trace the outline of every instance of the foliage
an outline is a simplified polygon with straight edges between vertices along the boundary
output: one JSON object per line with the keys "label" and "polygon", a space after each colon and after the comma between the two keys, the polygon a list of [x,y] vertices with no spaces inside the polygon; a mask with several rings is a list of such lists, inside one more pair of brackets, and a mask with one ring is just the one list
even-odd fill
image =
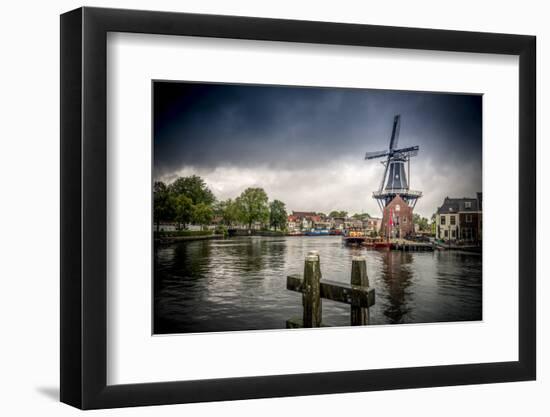
{"label": "foliage", "polygon": [[226,233],[227,228],[237,223],[246,224],[250,229],[255,222],[260,222],[262,227],[270,226],[283,231],[286,227],[287,215],[285,205],[282,201],[275,200],[268,205],[268,196],[262,188],[248,188],[235,200],[230,199],[218,201],[203,179],[198,176],[178,177],[174,182],[168,185],[160,181],[154,183],[153,189],[154,197],[154,217],[157,233],[168,233],[166,232],[159,232],[160,222],[178,222],[178,228],[186,228],[189,223],[203,226],[212,223],[215,217],[219,222],[218,227]]}
{"label": "foliage", "polygon": [[348,212],[346,211],[340,211],[334,210],[329,213],[329,217],[334,218],[347,218]]}
{"label": "foliage", "polygon": [[160,221],[173,219],[175,215],[175,209],[173,196],[170,193],[167,186],[162,182],[159,181],[154,183],[153,189],[154,209],[154,222],[156,223],[157,231],[159,230],[159,225]]}
{"label": "foliage", "polygon": [[193,213],[193,204],[192,199],[182,194],[181,194],[174,197],[175,216],[174,220],[181,224],[185,227],[192,219]]}
{"label": "foliage", "polygon": [[199,203],[193,206],[192,205],[191,215],[191,219],[194,224],[204,225],[211,223],[214,213],[212,208],[210,205],[203,203]]}
{"label": "foliage", "polygon": [[413,220],[414,224],[418,224],[420,230],[422,231],[426,231],[430,230],[429,222],[427,218],[423,217],[419,216],[421,215],[415,213],[414,215],[413,213]]}
{"label": "foliage", "polygon": [[369,213],[355,213],[357,214],[353,214],[352,217],[353,219],[360,220],[369,219],[371,217]]}
{"label": "foliage", "polygon": [[214,214],[220,217],[223,224],[227,226],[230,226],[235,223],[239,220],[239,209],[235,201],[231,199],[221,201],[217,202],[214,208]]}
{"label": "foliage", "polygon": [[287,214],[285,204],[279,200],[275,200],[271,202],[269,207],[270,211],[269,216],[269,220],[270,226],[277,230],[282,230],[286,228]]}
{"label": "foliage", "polygon": [[171,193],[178,196],[183,195],[191,199],[193,206],[202,203],[208,205],[212,205],[215,200],[214,194],[212,192],[201,177],[194,175],[187,177],[181,177],[175,180],[169,187]]}
{"label": "foliage", "polygon": [[239,219],[242,223],[247,224],[249,229],[251,229],[254,222],[268,223],[269,217],[268,196],[262,188],[248,188],[235,200],[238,210],[238,215]]}

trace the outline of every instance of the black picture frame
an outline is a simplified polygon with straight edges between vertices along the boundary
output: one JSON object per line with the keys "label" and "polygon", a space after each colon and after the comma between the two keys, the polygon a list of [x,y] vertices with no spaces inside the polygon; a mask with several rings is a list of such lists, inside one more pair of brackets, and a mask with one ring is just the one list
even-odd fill
{"label": "black picture frame", "polygon": [[[536,63],[536,38],[532,36],[287,20],[84,7],[61,15],[61,306],[60,310],[61,328],[61,401],[79,408],[88,409],[290,396],[532,380],[536,378]],[[106,42],[108,32],[121,32],[277,41],[514,55],[519,56],[519,305],[519,361],[506,362],[263,376],[107,386],[107,308],[106,262],[107,226],[107,180]]]}

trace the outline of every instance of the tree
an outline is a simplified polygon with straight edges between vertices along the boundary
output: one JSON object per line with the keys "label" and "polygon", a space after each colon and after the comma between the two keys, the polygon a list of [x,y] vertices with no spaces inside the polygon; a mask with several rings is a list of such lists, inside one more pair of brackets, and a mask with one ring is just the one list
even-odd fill
{"label": "tree", "polygon": [[330,212],[329,217],[334,218],[346,218],[348,213],[347,211],[337,211],[335,210]]}
{"label": "tree", "polygon": [[423,217],[422,217],[418,214],[414,213],[416,214],[413,214],[413,222],[414,224],[418,224],[419,228],[421,231],[425,231],[429,230],[429,222],[427,218]]}
{"label": "tree", "polygon": [[195,175],[187,177],[180,177],[173,182],[169,187],[170,192],[176,196],[183,195],[191,199],[193,205],[201,203],[211,205],[215,202],[215,197],[202,178]]}
{"label": "tree", "polygon": [[370,218],[371,217],[369,213],[356,213],[351,217],[357,220],[361,220]]}
{"label": "tree", "polygon": [[234,223],[239,220],[239,211],[236,203],[231,199],[220,201],[214,206],[214,211],[215,215],[220,217],[222,219],[222,223],[226,225],[226,226],[230,226]]}
{"label": "tree", "polygon": [[239,220],[243,223],[247,224],[249,229],[253,228],[251,224],[257,221],[264,223],[268,223],[269,217],[268,196],[262,188],[247,188],[236,200],[236,204],[238,208]]}
{"label": "tree", "polygon": [[192,206],[191,215],[191,219],[194,224],[198,224],[202,226],[211,222],[213,217],[213,210],[211,206],[204,203],[199,203]]}
{"label": "tree", "polygon": [[269,209],[270,208],[269,218],[270,226],[275,228],[275,230],[279,229],[282,230],[286,228],[287,214],[285,204],[279,200],[275,200],[270,203]]}
{"label": "tree", "polygon": [[159,181],[155,182],[153,188],[154,200],[153,215],[156,226],[157,233],[160,229],[160,222],[173,220],[175,216],[175,204],[174,199],[165,183]]}
{"label": "tree", "polygon": [[175,211],[175,219],[179,224],[183,224],[184,229],[188,223],[192,220],[193,212],[194,207],[191,199],[185,195],[181,194],[173,197],[174,201]]}

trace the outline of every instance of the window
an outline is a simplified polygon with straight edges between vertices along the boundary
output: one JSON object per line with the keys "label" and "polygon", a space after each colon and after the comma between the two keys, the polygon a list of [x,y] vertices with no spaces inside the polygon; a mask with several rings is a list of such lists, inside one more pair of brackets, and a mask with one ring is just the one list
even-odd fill
{"label": "window", "polygon": [[471,203],[472,202],[469,201],[465,202],[465,208],[471,208]]}
{"label": "window", "polygon": [[441,225],[445,225],[446,223],[446,217],[443,215],[441,215],[440,218],[440,223]]}
{"label": "window", "polygon": [[444,233],[445,238],[448,238],[448,230],[445,230]]}
{"label": "window", "polygon": [[455,225],[456,223],[456,216],[452,215],[451,217],[450,215],[450,223],[451,225]]}
{"label": "window", "polygon": [[454,228],[451,232],[451,237],[454,238],[456,237],[456,232]]}
{"label": "window", "polygon": [[465,217],[466,224],[467,223],[471,223],[472,221],[472,216],[471,214],[467,214]]}
{"label": "window", "polygon": [[407,222],[407,217],[405,217],[407,216],[403,217],[403,223],[406,224]]}

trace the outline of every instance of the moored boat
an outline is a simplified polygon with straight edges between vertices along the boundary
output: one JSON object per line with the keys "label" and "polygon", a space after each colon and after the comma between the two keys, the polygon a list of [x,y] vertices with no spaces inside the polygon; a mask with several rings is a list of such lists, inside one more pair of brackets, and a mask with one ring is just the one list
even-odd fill
{"label": "moored boat", "polygon": [[381,237],[369,237],[364,239],[366,240],[361,244],[364,246],[368,248],[379,249],[390,249],[391,247],[391,242],[385,240]]}
{"label": "moored boat", "polygon": [[342,237],[343,241],[346,245],[352,245],[354,246],[363,244],[367,238],[365,235],[364,231],[362,229],[352,228],[353,229],[348,229],[344,231],[343,238]]}
{"label": "moored boat", "polygon": [[304,235],[309,236],[327,236],[330,234],[328,229],[324,229],[316,228],[314,229],[312,229],[305,232]]}

